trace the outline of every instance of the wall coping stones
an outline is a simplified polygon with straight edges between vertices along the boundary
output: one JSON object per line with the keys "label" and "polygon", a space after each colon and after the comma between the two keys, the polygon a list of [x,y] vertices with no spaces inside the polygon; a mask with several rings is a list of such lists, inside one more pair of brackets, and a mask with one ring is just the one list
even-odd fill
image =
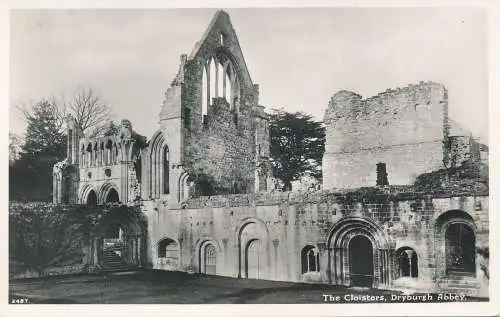
{"label": "wall coping stones", "polygon": [[398,201],[419,200],[424,200],[429,201],[433,199],[468,196],[488,196],[488,190],[477,192],[464,190],[448,189],[439,189],[431,191],[420,191],[411,186],[387,186],[385,187],[367,187],[351,189],[335,189],[308,191],[274,192],[209,196],[202,196],[194,198],[190,198],[185,201],[185,208],[190,209],[199,209],[205,207],[219,208],[230,207],[259,206],[268,206],[284,204],[288,205],[302,203],[323,203],[327,202],[331,203],[352,204],[360,203],[365,204],[385,204]]}

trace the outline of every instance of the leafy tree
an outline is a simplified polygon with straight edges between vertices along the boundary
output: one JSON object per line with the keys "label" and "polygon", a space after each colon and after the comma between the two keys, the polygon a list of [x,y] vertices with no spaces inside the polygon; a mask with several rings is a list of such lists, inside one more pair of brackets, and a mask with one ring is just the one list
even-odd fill
{"label": "leafy tree", "polygon": [[41,276],[45,275],[47,268],[81,263],[83,254],[82,243],[85,238],[84,222],[80,222],[75,214],[78,210],[72,211],[42,203],[32,203],[28,204],[15,204],[10,206],[9,211],[9,256],[12,270],[17,273],[29,270],[35,271]]}
{"label": "leafy tree", "polygon": [[22,145],[21,138],[17,135],[13,133],[9,132],[9,166],[13,164],[15,161],[19,159],[21,153],[21,149]]}
{"label": "leafy tree", "polygon": [[25,136],[25,142],[22,147],[23,151],[26,155],[50,155],[59,157],[64,154],[65,150],[64,119],[56,101],[53,99],[43,99],[36,103],[28,110],[24,112],[27,123],[27,130]]}
{"label": "leafy tree", "polygon": [[27,129],[22,147],[22,152],[18,160],[13,163],[9,169],[9,178],[10,200],[20,200],[51,201],[52,168],[55,163],[62,160],[65,156],[66,148],[66,139],[63,128],[64,122],[60,115],[59,109],[54,99],[44,99],[34,104],[31,108],[23,110],[27,125]]}
{"label": "leafy tree", "polygon": [[301,112],[290,113],[280,109],[274,109],[270,116],[270,122],[271,160],[273,167],[273,175],[284,183],[284,190],[291,190],[292,187],[291,182],[299,179],[307,173],[319,180],[322,178],[321,167],[321,162],[324,151],[325,132],[324,127],[321,122],[314,121],[311,115]]}

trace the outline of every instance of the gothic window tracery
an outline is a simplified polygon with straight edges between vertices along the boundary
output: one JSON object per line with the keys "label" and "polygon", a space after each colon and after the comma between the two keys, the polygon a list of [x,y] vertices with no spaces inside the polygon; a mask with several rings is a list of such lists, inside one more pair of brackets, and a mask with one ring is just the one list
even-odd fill
{"label": "gothic window tracery", "polygon": [[208,114],[208,108],[213,104],[214,98],[221,98],[229,105],[229,109],[236,112],[238,111],[238,103],[236,102],[238,99],[238,82],[234,66],[229,57],[221,52],[217,52],[216,54],[208,59],[202,69],[202,122],[206,124],[206,117]]}

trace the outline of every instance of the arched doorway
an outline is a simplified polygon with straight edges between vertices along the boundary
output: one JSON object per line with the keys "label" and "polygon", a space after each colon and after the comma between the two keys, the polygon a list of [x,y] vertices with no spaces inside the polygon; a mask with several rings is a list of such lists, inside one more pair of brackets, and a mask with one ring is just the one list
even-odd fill
{"label": "arched doorway", "polygon": [[204,247],[203,262],[204,260],[203,271],[204,274],[208,274],[215,275],[216,273],[216,250],[215,246],[211,243],[209,243]]}
{"label": "arched doorway", "polygon": [[445,245],[446,263],[446,269],[447,273],[475,273],[476,270],[475,265],[475,236],[473,230],[468,226],[462,223],[452,223],[446,230],[445,237],[446,241]]}
{"label": "arched doorway", "polygon": [[326,270],[329,274],[329,279],[332,284],[348,286],[364,286],[376,288],[382,285],[390,286],[392,273],[390,264],[392,260],[392,251],[395,241],[391,240],[376,223],[369,219],[360,217],[344,217],[333,226],[328,237],[327,243],[328,247],[328,261]]}
{"label": "arched doorway", "polygon": [[263,250],[261,242],[259,239],[255,239],[248,242],[246,249],[246,255],[245,272],[247,278],[258,279],[262,277],[263,263]]}
{"label": "arched doorway", "polygon": [[117,191],[113,188],[111,188],[108,192],[106,196],[105,202],[106,204],[111,203],[118,203],[119,201],[119,196]]}
{"label": "arched doorway", "polygon": [[97,204],[97,196],[94,190],[90,190],[90,191],[87,196],[86,205],[90,207],[95,207]]}
{"label": "arched doorway", "polygon": [[251,219],[246,222],[237,230],[238,238],[238,254],[239,252],[238,263],[239,270],[238,273],[238,277],[261,279],[271,278],[270,265],[271,267],[270,258],[269,235],[267,228],[264,223],[256,219]]}
{"label": "arched doorway", "polygon": [[105,271],[113,271],[126,270],[144,266],[146,262],[147,255],[146,250],[147,226],[146,218],[139,209],[131,207],[118,207],[104,212],[92,233],[91,243],[90,244],[91,264],[98,265]]}
{"label": "arched doorway", "polygon": [[178,269],[180,254],[180,248],[178,243],[172,239],[168,238],[164,238],[158,242],[157,247],[157,256],[160,264],[163,269],[170,270],[174,271]]}
{"label": "arched doorway", "polygon": [[476,238],[475,233],[477,229],[474,220],[471,215],[461,210],[450,210],[442,214],[436,219],[435,226],[435,239],[440,245],[436,250],[435,258],[438,277],[442,278],[458,275],[462,276],[465,275],[474,276],[476,273]]}
{"label": "arched doorway", "polygon": [[354,286],[369,287],[373,287],[374,268],[373,247],[371,241],[366,237],[362,235],[358,235],[353,237],[349,243],[349,260],[351,283]]}

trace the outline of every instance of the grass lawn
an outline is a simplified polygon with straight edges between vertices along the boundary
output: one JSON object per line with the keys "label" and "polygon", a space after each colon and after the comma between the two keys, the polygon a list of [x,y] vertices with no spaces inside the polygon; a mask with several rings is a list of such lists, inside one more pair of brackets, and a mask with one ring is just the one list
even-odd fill
{"label": "grass lawn", "polygon": [[[254,303],[267,304],[294,303],[311,304],[324,303],[323,294],[340,295],[340,302],[344,302],[344,294],[375,295],[383,295],[389,303],[392,294],[402,294],[398,292],[372,289],[360,289],[348,288],[330,285],[306,284],[220,277],[216,276],[192,275],[176,272],[152,271],[144,271],[133,274],[81,275],[50,277],[33,279],[15,280],[10,281],[9,288],[10,297],[9,304],[13,300],[27,298],[30,303],[98,304],[102,303],[125,304],[196,304],[209,303],[213,304],[236,303]],[[481,299],[467,297],[466,301],[477,301]]]}

